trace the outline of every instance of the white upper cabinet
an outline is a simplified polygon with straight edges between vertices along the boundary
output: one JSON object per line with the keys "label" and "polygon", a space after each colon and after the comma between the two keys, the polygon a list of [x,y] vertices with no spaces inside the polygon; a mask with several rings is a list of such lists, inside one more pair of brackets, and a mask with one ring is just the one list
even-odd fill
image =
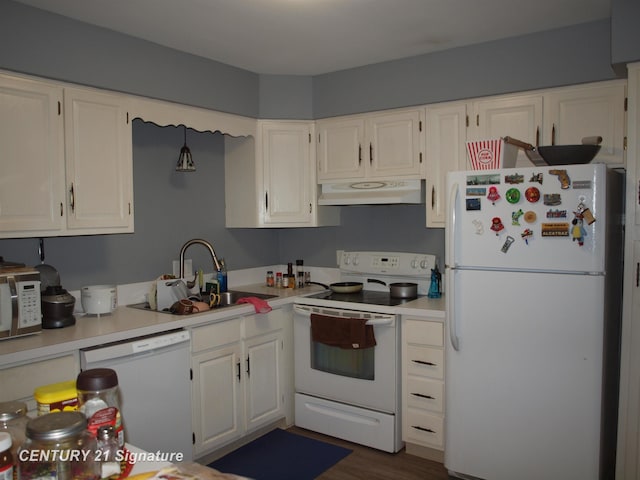
{"label": "white upper cabinet", "polygon": [[350,180],[412,178],[423,178],[424,167],[423,160],[424,147],[422,129],[424,121],[424,108],[396,110],[363,115],[358,115],[321,120],[317,122],[318,183],[323,183],[344,180]]}
{"label": "white upper cabinet", "polygon": [[316,198],[315,151],[312,147],[314,123],[305,121],[286,121],[258,120],[256,139],[225,137],[225,189],[226,227],[231,228],[274,227],[310,227],[339,224],[339,211],[337,207],[318,207]]}
{"label": "white upper cabinet", "polygon": [[132,130],[128,118],[125,97],[72,88],[65,88],[65,133],[66,181],[69,198],[68,228],[75,231],[79,229],[85,232],[101,233],[132,232],[133,226]]}
{"label": "white upper cabinet", "polygon": [[467,104],[463,102],[454,102],[427,106],[426,112],[426,197],[426,227],[443,227],[445,223],[446,193],[446,172],[466,169],[467,160],[466,147],[466,130]]}
{"label": "white upper cabinet", "polygon": [[365,165],[363,161],[363,152],[365,121],[362,116],[342,118],[319,120],[316,125],[318,141],[317,149],[318,181],[362,178],[365,174]]}
{"label": "white upper cabinet", "polygon": [[601,149],[596,157],[596,161],[603,162],[611,165],[622,166],[625,162],[625,111],[626,81],[621,80],[581,86],[561,88],[551,91],[545,95],[545,126],[544,135],[541,145],[565,145],[580,144],[583,137],[592,136],[601,136],[603,140]]}
{"label": "white upper cabinet", "polygon": [[[543,94],[534,94],[532,95],[513,95],[482,99],[472,103],[473,114],[470,120],[468,135],[468,140],[475,140],[494,139],[509,136],[536,146],[542,134],[543,122]],[[531,166],[531,162],[523,151],[519,150],[516,166]]]}
{"label": "white upper cabinet", "polygon": [[126,101],[124,96],[36,81],[27,78],[0,75],[0,180],[2,187],[0,194],[0,237],[7,238],[119,233],[133,232],[133,199],[131,126],[127,119]]}
{"label": "white upper cabinet", "polygon": [[62,116],[63,91],[61,87],[34,81],[0,75],[0,237],[39,236],[43,232],[59,232],[63,229],[65,218],[63,121]]}

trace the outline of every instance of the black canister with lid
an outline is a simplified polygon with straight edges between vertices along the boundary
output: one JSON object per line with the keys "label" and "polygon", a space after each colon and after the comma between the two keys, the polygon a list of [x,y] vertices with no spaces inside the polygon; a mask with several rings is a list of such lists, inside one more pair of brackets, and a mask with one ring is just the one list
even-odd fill
{"label": "black canister with lid", "polygon": [[87,417],[89,430],[96,435],[99,428],[110,424],[114,427],[119,446],[123,448],[125,441],[123,423],[120,407],[118,380],[117,374],[113,369],[105,368],[96,368],[82,371],[76,379],[76,387],[78,395],[78,410]]}
{"label": "black canister with lid", "polygon": [[29,420],[26,429],[26,439],[18,452],[18,480],[31,480],[47,478],[54,478],[58,480],[92,480],[100,478],[100,466],[95,460],[97,445],[96,439],[87,429],[87,421],[84,415],[75,411],[49,413]]}

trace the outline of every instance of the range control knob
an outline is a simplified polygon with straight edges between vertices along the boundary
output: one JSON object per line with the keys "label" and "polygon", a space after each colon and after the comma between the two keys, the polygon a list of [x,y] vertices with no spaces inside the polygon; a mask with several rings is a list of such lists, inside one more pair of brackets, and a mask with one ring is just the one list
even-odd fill
{"label": "range control knob", "polygon": [[424,259],[420,262],[420,266],[422,269],[426,269],[429,268],[429,264],[427,260],[425,259]]}
{"label": "range control knob", "polygon": [[411,268],[416,269],[419,267],[419,263],[418,259],[413,259],[411,262]]}
{"label": "range control knob", "polygon": [[351,263],[351,259],[350,254],[344,254],[343,261],[344,265],[349,265]]}
{"label": "range control knob", "polygon": [[360,263],[359,260],[358,256],[356,255],[353,260],[352,263],[355,267],[356,266]]}

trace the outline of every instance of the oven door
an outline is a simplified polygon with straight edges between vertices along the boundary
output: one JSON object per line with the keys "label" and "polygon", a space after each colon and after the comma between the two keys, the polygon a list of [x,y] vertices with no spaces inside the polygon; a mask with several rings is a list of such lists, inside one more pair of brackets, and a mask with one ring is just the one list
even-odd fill
{"label": "oven door", "polygon": [[[399,339],[396,315],[300,305],[294,305],[294,334],[295,380],[296,392],[384,412],[396,413],[398,405],[398,355]],[[373,326],[376,346],[370,348],[352,350],[335,347],[312,341],[310,317],[311,313],[336,317],[355,318],[367,318],[367,324]]]}

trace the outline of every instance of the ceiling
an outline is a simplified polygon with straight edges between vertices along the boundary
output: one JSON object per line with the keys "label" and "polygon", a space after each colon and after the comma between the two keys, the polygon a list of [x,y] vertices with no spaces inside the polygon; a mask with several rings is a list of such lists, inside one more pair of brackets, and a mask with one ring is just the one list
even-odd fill
{"label": "ceiling", "polygon": [[179,50],[261,74],[316,75],[386,61],[609,18],[612,0],[296,0],[16,0],[22,3]]}

